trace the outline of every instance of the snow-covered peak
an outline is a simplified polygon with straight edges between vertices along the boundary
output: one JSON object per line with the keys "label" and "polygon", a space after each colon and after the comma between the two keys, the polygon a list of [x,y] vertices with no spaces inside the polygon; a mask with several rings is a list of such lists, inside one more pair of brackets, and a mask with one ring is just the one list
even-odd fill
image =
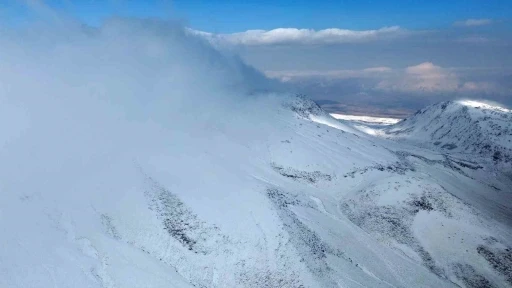
{"label": "snow-covered peak", "polygon": [[499,106],[479,101],[471,100],[459,100],[459,101],[454,102],[468,107],[479,108],[489,110],[499,111],[502,112],[509,113],[512,111],[510,110]]}
{"label": "snow-covered peak", "polygon": [[512,163],[512,112],[504,108],[472,100],[463,100],[461,101],[448,101],[435,104],[418,111],[412,116],[394,125],[384,129],[387,136],[410,141],[447,152],[448,151],[471,155],[475,157],[483,157],[498,163],[509,165]]}

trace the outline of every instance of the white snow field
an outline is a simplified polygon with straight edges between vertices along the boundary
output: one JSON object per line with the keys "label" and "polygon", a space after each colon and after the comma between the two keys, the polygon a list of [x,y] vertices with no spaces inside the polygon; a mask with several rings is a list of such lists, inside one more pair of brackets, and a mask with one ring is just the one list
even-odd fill
{"label": "white snow field", "polygon": [[[1,33],[0,51],[0,287],[428,287],[512,287],[512,178],[503,168],[510,164],[510,142],[510,111],[487,113],[474,107],[460,108],[469,114],[488,118],[481,136],[504,154],[499,160],[493,161],[494,150],[477,157],[465,154],[474,130],[461,128],[449,141],[435,139],[419,125],[429,120],[427,112],[386,128],[374,128],[377,135],[368,135],[348,121],[337,121],[308,99],[285,94],[275,84],[233,56],[218,51],[175,24],[155,21],[114,20],[97,29],[71,25]],[[461,104],[449,103],[438,122],[452,120]],[[433,140],[458,145],[454,151],[425,143]]]}

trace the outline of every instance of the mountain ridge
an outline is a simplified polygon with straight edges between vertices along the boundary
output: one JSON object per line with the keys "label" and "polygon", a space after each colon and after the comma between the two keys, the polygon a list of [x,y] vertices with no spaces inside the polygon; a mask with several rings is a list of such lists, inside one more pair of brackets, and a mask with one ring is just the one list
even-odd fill
{"label": "mountain ridge", "polygon": [[384,131],[388,136],[401,139],[414,141],[418,143],[428,144],[429,148],[436,148],[445,152],[465,154],[483,158],[488,162],[494,162],[501,167],[512,168],[512,112],[508,109],[475,101],[466,100],[464,101],[450,101],[434,104],[418,111],[414,114],[393,126],[387,127]]}

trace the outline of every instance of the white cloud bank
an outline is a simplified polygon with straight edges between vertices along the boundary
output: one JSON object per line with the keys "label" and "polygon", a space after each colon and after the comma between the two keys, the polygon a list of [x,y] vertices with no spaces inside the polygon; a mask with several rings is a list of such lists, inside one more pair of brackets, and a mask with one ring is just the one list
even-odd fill
{"label": "white cloud bank", "polygon": [[490,19],[469,19],[462,21],[458,21],[454,23],[455,26],[470,27],[481,26],[490,25],[493,21]]}
{"label": "white cloud bank", "polygon": [[285,82],[303,81],[309,79],[338,80],[346,80],[355,79],[363,81],[364,85],[364,89],[368,89],[376,91],[415,93],[429,93],[434,94],[438,93],[465,92],[500,92],[500,88],[494,83],[486,81],[475,81],[464,76],[459,73],[458,69],[441,67],[430,62],[424,62],[422,63],[404,68],[392,68],[383,66],[352,70],[305,70],[265,71],[266,76],[272,78]]}
{"label": "white cloud bank", "polygon": [[270,45],[299,44],[308,45],[328,44],[351,43],[358,43],[398,37],[407,34],[407,31],[396,25],[391,27],[385,27],[374,30],[353,30],[334,28],[321,30],[288,28],[279,28],[271,30],[250,30],[243,32],[228,34],[216,34],[190,29],[188,31],[193,34],[201,36],[215,43],[226,43],[236,45],[245,45],[249,46]]}

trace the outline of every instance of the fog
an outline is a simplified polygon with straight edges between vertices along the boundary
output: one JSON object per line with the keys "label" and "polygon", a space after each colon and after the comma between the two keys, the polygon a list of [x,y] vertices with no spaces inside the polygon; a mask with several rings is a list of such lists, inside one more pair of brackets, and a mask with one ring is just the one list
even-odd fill
{"label": "fog", "polygon": [[[115,277],[119,287],[161,287],[153,283],[165,283],[166,287],[189,287],[174,285],[181,280],[175,269],[191,277],[204,272],[196,266],[221,267],[231,274],[235,266],[227,266],[226,257],[212,257],[199,261],[195,258],[187,258],[180,265],[161,262],[160,254],[170,249],[172,257],[189,250],[171,238],[151,209],[151,196],[146,195],[149,177],[179,197],[178,202],[189,207],[195,217],[222,224],[224,233],[237,233],[248,239],[257,239],[259,230],[246,228],[255,217],[273,217],[261,193],[255,188],[253,174],[247,171],[254,162],[270,171],[267,146],[262,144],[274,123],[266,112],[268,107],[278,107],[275,83],[227,52],[216,50],[203,40],[187,34],[182,26],[173,22],[126,19],[112,19],[99,28],[84,27],[73,22],[46,22],[25,28],[3,29],[0,37],[0,228],[5,232],[0,258],[9,260],[0,263],[0,287],[43,287],[74,284],[84,287],[108,287],[110,277]],[[123,229],[123,241],[112,242],[105,225],[111,218],[116,220],[117,229]],[[258,256],[253,244],[242,247]],[[107,268],[103,256],[114,262]],[[154,253],[148,257],[146,247]],[[229,256],[247,255],[243,252]]]}
{"label": "fog", "polygon": [[[39,193],[46,194],[64,190],[68,194],[88,193],[101,184],[103,192],[109,188],[123,189],[119,185],[131,185],[124,180],[136,166],[140,166],[171,152],[177,156],[192,145],[186,139],[200,140],[210,130],[226,121],[224,116],[239,109],[240,103],[257,97],[258,92],[271,90],[274,84],[254,69],[246,65],[238,57],[214,49],[203,40],[187,34],[181,25],[168,21],[112,19],[97,29],[65,21],[35,24],[27,28],[3,29],[0,36],[0,156],[1,192],[8,194]],[[194,153],[192,148],[186,153]]]}

